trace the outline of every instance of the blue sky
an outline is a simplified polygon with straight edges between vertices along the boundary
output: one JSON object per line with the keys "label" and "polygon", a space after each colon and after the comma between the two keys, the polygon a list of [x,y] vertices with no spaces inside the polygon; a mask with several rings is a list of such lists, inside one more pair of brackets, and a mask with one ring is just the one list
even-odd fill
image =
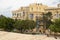
{"label": "blue sky", "polygon": [[59,2],[60,4],[60,0],[0,0],[0,16],[1,14],[7,16],[8,17],[12,17],[12,15],[11,11],[15,10],[21,7],[22,6],[28,6],[29,4],[36,3],[40,3],[50,6],[56,6]]}

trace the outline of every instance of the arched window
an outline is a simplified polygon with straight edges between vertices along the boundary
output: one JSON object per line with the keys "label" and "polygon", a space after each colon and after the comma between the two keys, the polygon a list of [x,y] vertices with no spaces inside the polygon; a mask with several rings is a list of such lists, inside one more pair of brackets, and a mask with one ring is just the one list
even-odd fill
{"label": "arched window", "polygon": [[17,18],[19,16],[18,12],[17,14]]}
{"label": "arched window", "polygon": [[33,14],[28,15],[30,16],[30,19],[33,19]]}
{"label": "arched window", "polygon": [[23,12],[23,16],[25,16],[25,12]]}
{"label": "arched window", "polygon": [[16,16],[16,13],[13,13],[13,16]]}
{"label": "arched window", "polygon": [[60,18],[60,13],[59,16]]}
{"label": "arched window", "polygon": [[21,14],[20,12],[20,16],[21,18]]}

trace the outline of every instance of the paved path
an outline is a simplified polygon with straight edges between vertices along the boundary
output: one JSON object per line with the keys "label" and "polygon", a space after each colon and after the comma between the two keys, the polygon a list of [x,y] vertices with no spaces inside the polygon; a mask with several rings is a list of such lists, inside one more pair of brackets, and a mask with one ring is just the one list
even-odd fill
{"label": "paved path", "polygon": [[60,40],[59,38],[57,39],[56,39],[53,37],[48,37],[45,35],[32,35],[24,34],[14,33],[8,32],[0,31],[0,40]]}

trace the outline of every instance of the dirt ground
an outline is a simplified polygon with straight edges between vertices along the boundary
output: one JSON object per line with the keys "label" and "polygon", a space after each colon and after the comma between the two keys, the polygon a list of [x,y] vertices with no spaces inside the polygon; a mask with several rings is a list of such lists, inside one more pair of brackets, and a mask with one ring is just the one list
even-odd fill
{"label": "dirt ground", "polygon": [[0,40],[60,40],[60,38],[56,39],[53,37],[48,37],[45,35],[32,35],[24,34],[16,33],[8,32],[0,31]]}

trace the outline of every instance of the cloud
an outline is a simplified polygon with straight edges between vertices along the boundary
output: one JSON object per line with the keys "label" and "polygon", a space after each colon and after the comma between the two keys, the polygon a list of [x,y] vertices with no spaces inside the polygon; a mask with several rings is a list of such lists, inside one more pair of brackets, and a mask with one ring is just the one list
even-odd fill
{"label": "cloud", "polygon": [[12,16],[11,13],[11,8],[13,7],[8,7],[8,8],[0,10],[0,15],[3,15],[7,17],[11,17]]}
{"label": "cloud", "polygon": [[11,16],[11,11],[14,10],[15,10],[21,7],[22,6],[28,6],[29,4],[36,3],[42,3],[46,5],[52,6],[56,6],[56,4],[60,3],[60,0],[0,0],[0,14],[2,14],[9,17]]}

